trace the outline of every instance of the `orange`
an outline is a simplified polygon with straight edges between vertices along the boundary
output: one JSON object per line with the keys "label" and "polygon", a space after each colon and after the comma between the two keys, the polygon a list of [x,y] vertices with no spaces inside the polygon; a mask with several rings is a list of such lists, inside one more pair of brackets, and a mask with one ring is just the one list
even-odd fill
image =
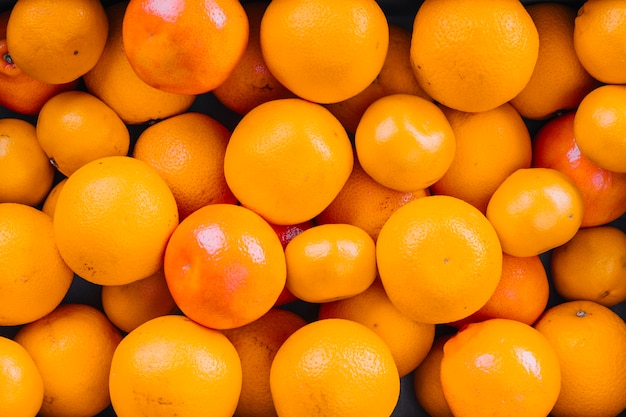
{"label": "orange", "polygon": [[516,257],[504,253],[500,280],[494,293],[488,301],[478,311],[466,318],[451,324],[460,328],[464,325],[493,318],[505,318],[519,321],[531,326],[543,312],[548,304],[550,292],[550,287],[546,270],[539,255],[524,257]]}
{"label": "orange", "polygon": [[326,107],[339,119],[349,133],[354,133],[361,117],[369,105],[377,99],[387,95],[399,93],[416,95],[428,99],[428,95],[422,89],[416,79],[411,66],[410,55],[411,31],[405,27],[389,22],[389,43],[386,58],[378,75],[372,83],[357,95],[340,102],[327,104]]}
{"label": "orange", "polygon": [[258,105],[268,101],[285,98],[294,97],[294,94],[281,84],[269,70],[262,55],[260,40],[260,27],[262,18],[269,1],[255,1],[242,4],[249,21],[249,36],[245,52],[227,79],[212,91],[213,95],[226,107],[240,115],[244,115]]}
{"label": "orange", "polygon": [[504,252],[514,256],[523,257],[538,255],[563,244],[573,237],[581,225],[583,213],[583,201],[581,193],[576,186],[566,175],[555,169],[549,168],[526,168],[517,170],[504,180],[493,194],[487,206],[486,215],[498,234]]}
{"label": "orange", "polygon": [[46,197],[41,207],[41,210],[52,218],[54,217],[54,212],[56,209],[56,205],[60,192],[65,184],[68,178],[63,178],[58,182],[54,185]]}
{"label": "orange", "polygon": [[594,302],[581,300],[562,303],[547,310],[534,327],[547,338],[556,351],[559,358],[562,376],[561,392],[550,415],[556,417],[589,417],[616,416],[626,409],[626,362],[623,354],[626,349],[626,325],[621,317],[608,308]]}
{"label": "orange", "polygon": [[410,55],[412,64],[417,80],[428,95],[445,106],[461,111],[474,112],[490,110],[507,102],[520,93],[530,79],[538,58],[539,42],[537,29],[521,1],[514,0],[425,0],[418,9],[413,23]]}
{"label": "orange", "polygon": [[424,359],[415,370],[413,374],[413,385],[417,401],[430,417],[454,417],[451,412],[443,393],[440,376],[441,362],[443,358],[443,347],[452,335],[446,334],[437,337],[434,341],[428,353]]}
{"label": "orange", "polygon": [[258,106],[244,116],[234,129],[228,143],[224,160],[224,173],[228,185],[237,199],[245,206],[256,212],[274,224],[295,224],[311,220],[330,204],[337,195],[349,177],[353,164],[353,151],[349,137],[337,119],[323,106],[296,98],[269,101]]}
{"label": "orange", "polygon": [[619,228],[607,225],[580,229],[572,239],[563,245],[556,248],[552,253],[550,265],[554,287],[558,294],[568,300],[590,300],[608,307],[612,307],[626,300],[626,234]]}
{"label": "orange", "polygon": [[502,251],[496,232],[485,216],[477,209],[464,201],[451,196],[428,196],[410,202],[396,210],[382,227],[376,244],[376,253],[380,278],[391,301],[399,310],[415,321],[435,324],[452,322],[468,316],[484,305],[494,292],[500,278],[502,266]]}
{"label": "orange", "polygon": [[622,156],[626,151],[626,139],[623,133],[626,128],[626,85],[605,85],[595,89],[584,97],[576,111],[574,119],[574,132],[577,144],[582,154],[600,167],[615,172],[626,173],[626,162]]}
{"label": "orange", "polygon": [[249,30],[246,13],[238,0],[214,0],[209,3],[178,0],[164,3],[157,0],[130,0],[123,19],[122,36],[124,50],[133,69],[142,80],[151,86],[168,92],[191,95],[202,94],[214,89],[227,79],[243,55],[248,40]]}
{"label": "orange", "polygon": [[575,109],[586,94],[599,84],[582,66],[575,51],[573,38],[576,9],[571,5],[553,2],[544,3],[529,4],[526,8],[537,28],[539,39],[539,51],[536,65],[529,81],[519,94],[513,98],[510,102],[525,118],[537,120],[546,119],[560,111]]}
{"label": "orange", "polygon": [[455,417],[486,415],[495,416],[511,416],[542,417],[547,416],[557,400],[561,385],[561,371],[557,354],[546,337],[529,325],[508,319],[493,319],[482,322],[470,324],[448,340],[443,347],[444,354],[441,363],[441,382],[445,398]]}
{"label": "orange", "polygon": [[109,382],[112,406],[117,417],[135,417],[141,415],[160,416],[191,416],[208,415],[216,417],[231,417],[236,408],[242,382],[242,368],[237,352],[234,347],[223,334],[216,330],[206,328],[183,316],[171,315],[153,319],[139,326],[125,337],[116,350],[112,360]]}
{"label": "orange", "polygon": [[391,302],[386,294],[381,282],[377,278],[369,288],[355,296],[321,304],[318,315],[318,319],[338,318],[351,320],[365,325],[381,337],[390,349],[400,377],[404,377],[414,370],[424,359],[432,346],[435,334],[435,325],[417,322],[410,319],[396,308]]}
{"label": "orange", "polygon": [[175,301],[184,314],[204,326],[220,329],[242,326],[259,318],[273,306],[285,285],[286,275],[285,257],[281,243],[271,226],[256,213],[244,207],[231,204],[212,204],[197,210],[181,222],[172,235],[165,250],[164,271],[168,286]]}
{"label": "orange", "polygon": [[224,156],[231,133],[225,126],[210,116],[196,112],[188,112],[162,120],[149,126],[139,135],[132,152],[132,156],[148,164],[158,172],[168,185],[176,200],[181,221],[196,210],[208,204],[223,203],[237,203],[236,199],[227,185],[224,175]]}
{"label": "orange", "polygon": [[532,167],[553,168],[565,174],[575,183],[583,198],[583,215],[581,227],[599,226],[614,221],[626,212],[626,173],[619,173],[600,168],[581,153],[574,130],[574,124],[575,112],[571,111],[555,117],[542,126],[535,135],[533,139],[533,158]]}
{"label": "orange", "polygon": [[270,371],[270,388],[278,416],[314,416],[325,415],[353,417],[372,416],[390,416],[399,398],[400,381],[394,361],[389,349],[379,336],[367,327],[354,321],[342,319],[326,319],[312,322],[297,330],[282,344],[275,356]]}
{"label": "orange", "polygon": [[398,191],[411,191],[422,190],[429,187],[444,175],[452,163],[456,148],[455,135],[444,113],[432,102],[421,97],[407,94],[394,94],[378,99],[367,108],[360,120],[355,133],[355,148],[360,163],[365,172],[382,185]]}
{"label": "orange", "polygon": [[626,76],[623,71],[626,61],[626,6],[621,0],[590,0],[582,3],[575,21],[575,29],[573,35],[575,51],[581,63],[591,75],[602,82],[610,84],[626,84]]}
{"label": "orange", "polygon": [[377,182],[364,171],[356,157],[352,171],[348,179],[339,193],[335,198],[314,220],[319,224],[340,223],[351,224],[365,230],[375,241],[384,223],[396,209],[409,202],[430,194],[429,189],[403,192],[386,187]]}
{"label": "orange", "polygon": [[326,0],[312,2],[305,0],[273,0],[267,8],[261,21],[260,34],[261,49],[266,65],[279,82],[298,96],[310,101],[321,103],[331,103],[345,100],[359,93],[370,85],[382,69],[387,54],[389,39],[389,30],[386,17],[376,0],[346,0],[342,1]]}
{"label": "orange", "polygon": [[51,163],[64,175],[69,176],[80,167],[86,163],[102,157],[111,156],[126,156],[130,146],[130,134],[126,126],[113,109],[96,97],[86,92],[80,91],[66,91],[58,94],[46,102],[39,113],[36,124],[37,136],[40,145],[49,158]]}
{"label": "orange", "polygon": [[14,341],[5,337],[0,337],[0,384],[2,388],[0,395],[0,413],[17,417],[35,417],[41,407],[44,396],[43,380],[33,360],[25,349]]}
{"label": "orange", "polygon": [[52,2],[45,0],[18,0],[13,7],[8,21],[6,34],[7,46],[13,61],[22,71],[33,79],[52,84],[64,84],[78,79],[92,68],[98,60],[105,46],[108,29],[108,20],[102,4],[99,0],[68,0],[60,2]]}
{"label": "orange", "polygon": [[155,273],[145,278],[123,285],[117,285],[103,286],[101,290],[101,299],[103,311],[111,322],[122,331],[128,333],[150,319],[174,313],[177,307],[169,291],[163,270],[161,269]]}
{"label": "orange", "polygon": [[60,304],[67,293],[72,282],[74,274],[62,259],[55,242],[51,217],[30,206],[13,203],[0,203],[0,270],[4,272],[0,276],[0,326],[21,325],[38,319],[49,313]]}
{"label": "orange", "polygon": [[183,112],[189,109],[195,100],[195,95],[169,93],[146,84],[135,72],[128,61],[124,49],[122,37],[122,22],[128,1],[108,5],[105,10],[109,21],[109,29],[106,44],[95,66],[82,77],[88,91],[103,101],[113,109],[126,124],[138,124],[150,121],[163,119]]}
{"label": "orange", "polygon": [[287,338],[297,330],[305,325],[306,321],[299,315],[290,311],[273,308],[258,319],[246,325],[232,329],[226,329],[222,331],[236,349],[241,361],[242,373],[242,380],[241,393],[237,407],[234,414],[235,417],[268,417],[277,415],[275,410],[270,387],[270,371],[272,362],[278,350]]}
{"label": "orange", "polygon": [[96,415],[105,409],[110,403],[108,380],[112,357],[122,337],[118,330],[109,322],[104,314],[92,307],[84,304],[63,304],[46,316],[21,328],[16,335],[14,340],[24,347],[33,359],[43,379],[44,393],[43,405],[38,415],[42,417],[87,417]]}
{"label": "orange", "polygon": [[443,176],[430,187],[433,194],[442,194],[457,197],[472,204],[484,213],[491,195],[507,176],[521,168],[530,168],[532,151],[530,134],[522,118],[510,104],[506,103],[493,109],[476,113],[463,112],[441,106],[452,128],[456,142],[456,152],[450,166]]}
{"label": "orange", "polygon": [[143,162],[127,156],[112,156],[94,160],[81,167],[69,177],[58,198],[54,215],[54,227],[55,239],[64,260],[77,275],[92,283],[102,285],[123,285],[146,277],[156,272],[163,265],[163,256],[168,239],[178,224],[178,215],[175,200],[165,181],[151,168]]}
{"label": "orange", "polygon": [[307,302],[316,303],[327,302],[350,297],[365,291],[372,284],[377,274],[375,241],[361,228],[348,224],[327,224],[313,227],[302,232],[291,240],[285,248],[285,256],[287,269],[286,288],[298,298]]}
{"label": "orange", "polygon": [[9,202],[20,203],[35,206],[43,201],[51,188],[54,180],[54,169],[40,145],[37,139],[35,126],[27,121],[15,118],[1,118],[0,123],[0,178],[0,203]]}

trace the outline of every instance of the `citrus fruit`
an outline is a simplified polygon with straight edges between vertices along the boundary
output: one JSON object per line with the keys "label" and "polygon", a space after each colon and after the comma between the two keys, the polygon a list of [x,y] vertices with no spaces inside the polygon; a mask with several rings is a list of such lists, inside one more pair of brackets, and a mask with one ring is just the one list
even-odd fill
{"label": "citrus fruit", "polygon": [[427,412],[430,417],[454,417],[446,401],[441,384],[441,362],[443,358],[443,347],[453,334],[444,334],[436,337],[429,351],[426,356],[413,373],[413,387],[417,401],[422,408]]}
{"label": "citrus fruit", "polygon": [[182,416],[209,415],[217,417],[231,417],[235,410],[241,389],[242,379],[241,363],[234,347],[224,335],[218,331],[204,327],[183,316],[169,315],[153,319],[141,325],[124,337],[113,355],[109,380],[112,407],[118,417],[135,417],[141,415],[178,415]]}
{"label": "citrus fruit", "polygon": [[54,216],[54,212],[56,209],[56,205],[60,192],[65,184],[68,178],[63,178],[54,185],[46,197],[41,206],[41,210],[51,218],[55,217]]}
{"label": "citrus fruit", "polygon": [[382,227],[376,245],[376,253],[380,278],[391,301],[399,310],[415,321],[435,324],[452,322],[468,316],[484,305],[494,292],[500,279],[502,264],[502,251],[495,229],[479,210],[462,200],[448,196],[428,196],[410,202],[396,210]]}
{"label": "citrus fruit", "polygon": [[42,405],[44,394],[43,380],[34,362],[27,351],[15,341],[5,337],[0,337],[0,384],[3,388],[0,394],[0,412],[4,415],[10,415],[16,417],[35,417]]}
{"label": "citrus fruit", "polygon": [[238,327],[258,319],[273,306],[285,285],[286,275],[285,257],[281,243],[271,226],[256,213],[244,207],[231,204],[212,204],[197,210],[181,222],[169,239],[164,258],[164,271],[168,286],[176,303],[185,315],[205,326],[218,329]]}

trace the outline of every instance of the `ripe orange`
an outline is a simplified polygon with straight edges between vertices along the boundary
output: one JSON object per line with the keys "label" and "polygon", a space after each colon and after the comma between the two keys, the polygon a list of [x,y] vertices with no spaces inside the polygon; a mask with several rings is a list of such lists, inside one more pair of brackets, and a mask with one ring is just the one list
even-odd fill
{"label": "ripe orange", "polygon": [[488,204],[486,215],[497,232],[503,251],[513,256],[524,257],[538,255],[563,244],[573,237],[581,225],[583,213],[583,198],[575,184],[564,174],[552,168],[528,168],[519,169],[506,178],[493,194]]}
{"label": "ripe orange", "polygon": [[519,0],[425,0],[418,9],[412,27],[411,61],[417,79],[426,93],[435,100],[446,106],[460,111],[475,112],[493,109],[509,101],[519,94],[530,79],[538,57],[539,42],[537,30],[530,16]]}
{"label": "ripe orange", "polygon": [[380,277],[389,298],[398,309],[415,321],[435,324],[452,322],[468,316],[484,305],[494,292],[500,278],[502,263],[502,251],[496,232],[485,216],[476,208],[458,198],[447,196],[428,196],[413,201],[397,209],[382,227],[377,241],[376,252]]}
{"label": "ripe orange", "polygon": [[608,308],[594,302],[581,300],[562,303],[547,310],[534,327],[545,336],[555,349],[559,359],[562,375],[561,392],[550,415],[556,417],[588,417],[615,416],[626,409],[626,362],[623,354],[626,350],[626,325],[621,317]]}
{"label": "ripe orange", "polygon": [[270,387],[270,371],[272,362],[279,348],[290,335],[307,323],[299,314],[285,310],[273,308],[256,320],[243,326],[222,331],[236,349],[241,361],[242,373],[242,380],[241,393],[237,407],[233,416],[238,417],[259,417],[276,416],[275,410]]}
{"label": "ripe orange", "polygon": [[51,218],[55,217],[54,216],[54,212],[56,209],[56,205],[60,192],[65,184],[68,178],[63,178],[58,182],[54,185],[46,197],[40,209]]}
{"label": "ripe orange", "polygon": [[340,191],[350,174],[353,164],[353,151],[349,137],[337,119],[323,106],[297,98],[270,101],[261,104],[244,116],[233,131],[227,147],[224,162],[224,171],[227,183],[237,199],[245,206],[258,213],[273,224],[295,224],[311,220],[330,204]]}
{"label": "ripe orange", "polygon": [[102,4],[99,0],[67,0],[60,2],[52,2],[45,0],[18,0],[13,7],[8,21],[6,34],[7,46],[13,61],[22,71],[33,79],[52,84],[64,84],[78,79],[92,68],[98,60],[105,46],[108,29],[108,20]]}
{"label": "ripe orange", "polygon": [[413,374],[414,391],[418,402],[430,417],[454,417],[446,401],[441,384],[441,362],[444,354],[443,349],[445,344],[453,334],[444,334],[435,339],[427,355],[415,370]]}
{"label": "ripe orange", "polygon": [[567,300],[590,300],[608,307],[612,307],[626,300],[626,234],[619,228],[607,225],[580,229],[572,239],[564,244],[554,249],[551,258],[551,270],[554,287],[558,294]]}
{"label": "ripe orange", "polygon": [[404,377],[414,370],[424,359],[429,351],[433,342],[435,334],[435,325],[417,322],[412,320],[402,313],[391,303],[379,279],[376,279],[369,288],[355,296],[321,304],[319,308],[318,319],[338,318],[351,320],[367,326],[382,338],[390,349],[400,377]]}
{"label": "ripe orange", "polygon": [[504,319],[492,319],[483,322],[470,324],[448,340],[443,347],[443,357],[441,363],[441,383],[445,398],[453,414],[458,417],[483,415],[540,417],[547,416],[557,400],[561,385],[561,372],[557,355],[547,338],[531,326],[514,320]]}
{"label": "ripe orange", "polygon": [[212,204],[197,210],[181,222],[172,235],[165,251],[164,270],[168,286],[173,297],[181,311],[195,321],[210,328],[223,329],[241,326],[258,319],[274,305],[285,285],[286,275],[285,257],[281,243],[271,226],[257,214],[247,208],[231,204]]}
{"label": "ripe orange", "polygon": [[462,112],[442,106],[441,107],[453,130],[456,144],[456,150],[451,165],[442,177],[430,187],[433,194],[440,194],[453,196],[468,202],[484,213],[490,198],[497,187],[514,171],[521,168],[529,168],[531,163],[532,147],[530,134],[522,118],[510,104],[506,103],[494,109],[475,113]]}
{"label": "ripe orange", "polygon": [[626,6],[621,0],[590,0],[582,3],[575,21],[575,29],[573,35],[575,51],[582,64],[591,75],[604,83],[613,84],[626,84],[626,76],[623,69],[626,64]]}
{"label": "ripe orange", "polygon": [[54,310],[61,302],[69,290],[74,274],[61,258],[54,238],[52,218],[31,206],[13,203],[0,203],[0,270],[4,272],[0,276],[0,326],[20,325],[39,319]]}
{"label": "ripe orange", "polygon": [[236,199],[227,185],[224,175],[224,157],[227,144],[231,134],[227,128],[214,118],[198,112],[186,112],[163,120],[149,126],[137,137],[131,156],[148,164],[158,172],[168,185],[176,200],[181,221],[196,210],[208,204],[223,203],[237,203]]}
{"label": "ripe orange", "polygon": [[273,0],[266,9],[260,26],[260,41],[262,53],[267,66],[271,72],[284,86],[301,98],[317,103],[331,103],[345,100],[359,93],[370,85],[382,69],[386,57],[389,40],[389,30],[386,17],[376,0],[346,0],[342,1],[324,0],[313,2],[305,0]]}
{"label": "ripe orange", "polygon": [[372,283],[377,276],[375,242],[362,228],[348,224],[327,224],[313,227],[302,232],[293,238],[287,245],[285,249],[285,256],[287,269],[286,288],[298,298],[307,302],[316,303],[328,302],[353,296],[366,290]]}
{"label": "ripe orange", "polygon": [[421,97],[407,94],[393,94],[378,99],[367,108],[360,120],[355,133],[355,146],[358,159],[364,171],[382,185],[398,191],[411,191],[422,190],[429,187],[443,176],[451,165],[455,154],[456,144],[454,133],[444,113],[432,102]]}
{"label": "ripe orange", "polygon": [[0,414],[15,417],[35,417],[42,405],[44,394],[43,382],[39,371],[30,355],[21,345],[6,337],[0,337],[0,385],[2,389],[0,393]]}
{"label": "ripe orange", "polygon": [[35,126],[27,121],[15,118],[1,118],[0,123],[0,179],[0,203],[12,202],[35,206],[43,201],[51,188],[54,180],[54,169],[40,145],[37,139]]}
{"label": "ripe orange", "polygon": [[112,108],[102,101],[89,93],[81,91],[66,91],[58,94],[46,102],[39,113],[36,126],[37,136],[40,145],[45,152],[53,166],[59,170],[64,176],[69,176],[86,163],[102,157],[111,156],[126,156],[130,146],[130,134],[126,126]]}
{"label": "ripe orange", "polygon": [[38,415],[42,417],[83,417],[96,415],[110,405],[109,386],[109,373],[113,354],[122,337],[120,333],[99,310],[84,304],[63,304],[46,316],[21,328],[16,335],[14,340],[24,347],[33,359],[43,379],[44,391],[43,405]]}
{"label": "ripe orange", "polygon": [[209,3],[177,0],[165,3],[155,0],[130,0],[123,19],[122,36],[124,50],[133,69],[142,80],[153,87],[173,93],[191,95],[202,94],[214,89],[227,79],[243,55],[248,40],[249,30],[246,13],[238,0],[216,0]]}
{"label": "ripe orange", "polygon": [[364,171],[356,157],[352,171],[348,179],[339,193],[335,198],[314,220],[318,224],[344,223],[360,227],[376,240],[384,223],[395,210],[405,204],[416,199],[429,195],[431,191],[427,189],[403,192],[386,187],[377,182]]}
{"label": "ripe orange", "polygon": [[117,417],[136,417],[140,415],[187,416],[209,415],[216,417],[231,417],[236,407],[242,384],[242,368],[237,352],[231,342],[219,331],[204,327],[183,316],[170,315],[153,319],[143,324],[124,337],[113,355],[109,381],[112,405]]}
{"label": "ripe orange", "polygon": [[88,91],[103,101],[113,109],[126,124],[138,124],[150,121],[163,119],[183,112],[189,109],[195,100],[196,95],[178,94],[172,93],[157,89],[145,83],[135,72],[131,66],[125,53],[122,38],[122,24],[124,15],[128,2],[125,1],[111,4],[105,8],[109,23],[108,37],[103,51],[94,67],[83,76],[84,83]]}
{"label": "ripe orange", "polygon": [[81,167],[69,177],[58,198],[54,215],[54,227],[55,239],[64,260],[75,273],[89,282],[101,285],[123,285],[146,277],[156,272],[163,265],[163,256],[168,239],[178,224],[178,215],[175,200],[165,181],[153,169],[143,162],[127,156],[112,156],[94,160]]}
{"label": "ripe orange", "polygon": [[527,84],[518,95],[509,102],[527,119],[546,119],[560,111],[575,109],[586,94],[599,84],[582,66],[575,51],[573,38],[576,13],[574,6],[565,3],[545,2],[543,3],[529,4],[526,8],[537,29],[539,38],[539,49],[537,62],[531,77]]}
{"label": "ripe orange", "polygon": [[263,15],[270,1],[255,1],[242,4],[249,21],[249,36],[245,52],[227,79],[212,91],[213,95],[227,108],[241,115],[245,114],[258,105],[268,101],[279,99],[294,97],[295,95],[279,82],[267,67],[261,51],[260,36],[260,28]]}
{"label": "ripe orange", "polygon": [[400,379],[390,350],[380,337],[367,327],[354,321],[342,319],[325,319],[312,322],[297,330],[284,342],[275,355],[270,372],[270,388],[278,416],[314,416],[325,415],[353,417],[370,416],[390,416],[399,398]]}

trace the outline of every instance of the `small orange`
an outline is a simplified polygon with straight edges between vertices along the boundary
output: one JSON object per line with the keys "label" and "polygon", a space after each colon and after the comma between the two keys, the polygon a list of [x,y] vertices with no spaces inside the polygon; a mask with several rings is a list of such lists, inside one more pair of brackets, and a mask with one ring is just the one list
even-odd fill
{"label": "small orange", "polygon": [[63,178],[58,182],[54,185],[43,202],[42,207],[41,205],[41,210],[52,218],[54,217],[54,212],[56,209],[56,205],[60,192],[65,184],[68,178]]}
{"label": "small orange", "polygon": [[396,308],[389,299],[379,279],[376,279],[368,289],[354,296],[321,304],[319,308],[318,319],[339,318],[351,320],[367,326],[382,338],[391,351],[400,377],[404,377],[414,370],[424,359],[432,346],[435,334],[435,324],[420,323],[410,319]]}
{"label": "small orange", "polygon": [[427,189],[444,175],[452,163],[456,148],[455,136],[451,126],[443,112],[432,102],[421,97],[407,94],[393,94],[378,99],[367,108],[360,120],[355,133],[355,146],[359,162],[366,173],[386,187],[400,191],[413,191]]}
{"label": "small orange", "polygon": [[122,37],[124,50],[133,69],[141,79],[152,87],[173,93],[191,95],[202,94],[214,89],[226,80],[244,54],[249,34],[248,20],[245,11],[238,0],[214,0],[208,3],[179,0],[164,2],[157,0],[130,0],[123,18]]}
{"label": "small orange", "polygon": [[158,416],[196,416],[231,417],[236,409],[242,382],[242,368],[237,352],[231,342],[219,331],[204,327],[183,316],[171,315],[155,318],[143,324],[124,337],[113,355],[109,380],[112,406],[117,417]]}
{"label": "small orange", "polygon": [[83,76],[84,83],[87,90],[111,107],[126,124],[138,124],[150,121],[163,119],[183,112],[189,109],[195,100],[196,95],[170,93],[153,87],[145,83],[135,72],[129,62],[124,50],[122,36],[122,24],[124,15],[128,2],[124,1],[108,5],[105,10],[109,21],[109,28],[108,37],[103,51],[94,67]]}
{"label": "small orange", "polygon": [[273,0],[266,9],[260,26],[260,41],[263,57],[272,74],[287,88],[301,98],[317,103],[331,103],[345,100],[359,93],[370,85],[382,69],[387,54],[389,39],[389,30],[386,17],[376,0],[322,0],[313,2],[306,0]]}
{"label": "small orange", "polygon": [[349,137],[337,119],[323,106],[297,98],[268,101],[258,106],[244,116],[234,129],[228,144],[224,160],[224,171],[227,183],[237,199],[245,206],[258,213],[273,224],[295,224],[311,220],[330,204],[340,191],[350,174],[353,164],[353,151]]}
{"label": "small orange", "polygon": [[573,35],[574,44],[576,53],[581,63],[592,76],[604,83],[613,84],[626,84],[626,75],[623,70],[626,63],[626,6],[621,0],[589,0],[582,3],[575,21],[575,29]]}
{"label": "small orange", "polygon": [[443,347],[453,334],[444,334],[437,337],[434,341],[428,354],[416,369],[413,374],[413,384],[416,398],[421,407],[427,412],[429,417],[454,417],[446,401],[441,384],[441,362],[443,358]]}
{"label": "small orange", "polygon": [[105,46],[108,29],[108,20],[102,4],[99,0],[67,0],[60,2],[52,2],[45,0],[18,0],[13,7],[8,21],[6,37],[8,49],[11,53],[11,58],[22,71],[33,79],[52,84],[64,84],[78,79],[92,68],[98,60]]}
{"label": "small orange", "polygon": [[241,361],[242,373],[242,381],[241,394],[233,417],[267,417],[276,415],[270,387],[270,371],[272,362],[279,348],[289,336],[307,323],[302,317],[293,312],[276,308],[272,309],[258,319],[246,325],[232,329],[221,330],[236,349]]}
{"label": "small orange", "polygon": [[0,203],[10,202],[19,203],[35,206],[43,201],[52,187],[55,171],[38,141],[35,126],[27,121],[15,118],[1,118],[0,123],[0,179]]}
{"label": "small orange", "polygon": [[532,19],[519,0],[425,0],[418,9],[412,26],[411,61],[416,77],[421,86],[428,95],[445,106],[461,111],[472,112],[484,111],[495,108],[507,102],[520,93],[530,79],[538,58],[539,42],[537,30]]}
{"label": "small orange", "polygon": [[15,341],[5,337],[0,337],[0,385],[2,389],[0,393],[0,414],[15,417],[35,417],[43,404],[44,393],[43,380],[33,360],[27,351]]}
{"label": "small orange", "polygon": [[0,270],[4,272],[0,276],[0,326],[20,325],[39,319],[54,310],[61,302],[69,290],[74,274],[61,258],[54,236],[52,219],[41,211],[27,205],[12,203],[0,203]]}
{"label": "small orange", "polygon": [[534,327],[545,336],[555,349],[559,359],[562,375],[561,392],[550,415],[556,417],[593,417],[616,416],[626,409],[626,362],[623,355],[626,350],[626,325],[621,317],[608,308],[591,301],[578,300],[559,304],[546,311]]}
{"label": "small orange", "polygon": [[557,400],[561,385],[561,371],[557,354],[546,337],[529,325],[508,319],[492,319],[477,323],[469,324],[448,340],[443,347],[444,354],[441,363],[441,383],[445,398],[454,416],[459,417],[480,415],[542,417],[547,416]]}
{"label": "small orange", "polygon": [[390,350],[380,337],[366,326],[350,320],[340,319],[325,319],[312,322],[295,331],[282,345],[275,355],[270,372],[270,388],[278,416],[317,416],[321,415],[353,417],[372,416],[390,416],[398,402],[400,390],[400,379]]}
{"label": "small orange", "polygon": [[14,340],[24,347],[33,359],[43,379],[44,393],[43,404],[38,415],[42,417],[84,417],[96,415],[110,405],[108,380],[113,353],[123,337],[100,310],[84,304],[63,304],[46,316],[21,328],[16,335]]}
{"label": "small orange", "polygon": [[237,201],[228,186],[224,174],[224,157],[227,144],[231,134],[227,128],[214,118],[198,112],[187,112],[167,118],[151,125],[141,132],[135,143],[132,153],[133,157],[146,163],[156,170],[169,186],[176,200],[181,221],[196,210],[208,204],[223,203],[235,204]]}
{"label": "small orange", "polygon": [[130,146],[130,134],[126,126],[113,109],[96,97],[84,91],[67,91],[56,95],[46,102],[39,113],[36,124],[37,138],[41,147],[46,153],[52,164],[65,176],[69,176],[80,167],[86,163],[102,157],[111,156],[126,156]]}
{"label": "small orange", "polygon": [[530,134],[521,116],[510,104],[506,103],[493,109],[475,113],[462,112],[442,106],[441,107],[453,130],[456,143],[456,149],[453,161],[443,176],[430,187],[433,194],[442,194],[457,197],[472,204],[484,213],[490,198],[494,191],[508,175],[521,168],[529,168],[531,164],[532,146]]}
{"label": "small orange", "polygon": [[604,85],[592,91],[584,97],[576,111],[574,119],[574,132],[577,144],[582,154],[598,166],[607,170],[626,174],[626,160],[622,157],[626,152],[626,139],[623,132],[626,128],[626,85]]}
{"label": "small orange", "polygon": [[218,329],[238,327],[258,319],[274,305],[285,285],[286,275],[285,257],[281,243],[271,226],[256,213],[244,207],[231,204],[212,204],[197,210],[181,222],[170,238],[165,252],[164,269],[168,286],[177,305],[188,317],[205,326]]}
{"label": "small orange", "polygon": [[380,278],[391,301],[402,312],[415,321],[435,324],[452,322],[468,316],[484,305],[494,292],[500,278],[502,266],[502,251],[495,229],[479,210],[462,200],[448,196],[428,196],[413,201],[397,209],[382,227],[376,245],[376,253]]}
{"label": "small orange", "polygon": [[343,223],[358,226],[367,232],[375,241],[378,237],[380,230],[385,222],[396,209],[409,202],[430,194],[429,189],[403,192],[386,187],[377,182],[364,171],[356,157],[352,171],[344,186],[334,200],[315,218],[316,224]]}
{"label": "small orange", "polygon": [[557,293],[567,300],[590,300],[608,307],[612,307],[626,300],[626,233],[617,227],[607,225],[580,229],[572,239],[553,250],[550,265],[554,287]]}
{"label": "small orange", "polygon": [[165,181],[146,163],[127,156],[112,156],[94,160],[81,167],[69,177],[58,198],[53,219],[55,238],[63,259],[76,274],[88,281],[100,285],[123,285],[146,277],[156,272],[163,265],[163,256],[168,239],[178,224],[178,214],[175,200]]}
{"label": "small orange", "polygon": [[581,225],[583,213],[583,201],[581,193],[573,182],[564,174],[552,168],[527,168],[517,170],[504,180],[493,194],[487,206],[486,215],[498,234],[504,252],[514,256],[523,257],[538,255],[563,244],[573,237]]}

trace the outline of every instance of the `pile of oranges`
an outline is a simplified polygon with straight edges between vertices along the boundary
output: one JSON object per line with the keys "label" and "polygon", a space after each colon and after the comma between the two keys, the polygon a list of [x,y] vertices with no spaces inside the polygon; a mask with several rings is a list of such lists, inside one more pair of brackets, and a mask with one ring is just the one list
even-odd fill
{"label": "pile of oranges", "polygon": [[428,0],[398,4],[373,0],[121,0],[15,0],[0,15],[0,311],[0,417],[290,416],[489,416],[617,417],[626,410],[626,2],[615,0],[524,2],[517,0]]}

